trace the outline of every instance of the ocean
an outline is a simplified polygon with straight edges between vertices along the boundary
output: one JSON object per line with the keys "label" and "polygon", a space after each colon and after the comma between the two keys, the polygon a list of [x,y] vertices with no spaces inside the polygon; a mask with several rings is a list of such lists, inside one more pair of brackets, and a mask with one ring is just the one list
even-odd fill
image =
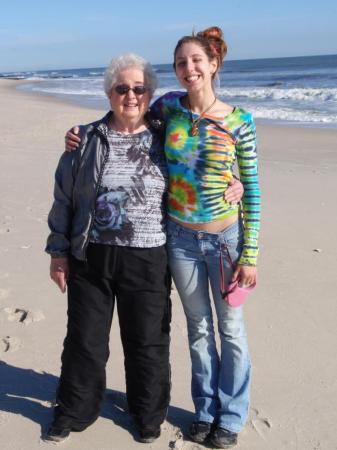
{"label": "ocean", "polygon": [[[216,88],[218,97],[227,103],[244,108],[252,113],[257,122],[263,122],[304,126],[337,128],[337,55],[328,55],[324,56],[296,57],[281,58],[227,61],[221,71]],[[104,68],[87,68],[85,69],[76,69],[6,73],[0,73],[0,77],[23,79],[27,81],[19,89],[58,97],[86,107],[98,109],[108,109],[109,105],[105,97],[103,89],[103,78]],[[159,81],[159,87],[155,93],[154,99],[168,91],[180,89],[171,64],[154,65]],[[29,82],[34,79],[34,83]]]}

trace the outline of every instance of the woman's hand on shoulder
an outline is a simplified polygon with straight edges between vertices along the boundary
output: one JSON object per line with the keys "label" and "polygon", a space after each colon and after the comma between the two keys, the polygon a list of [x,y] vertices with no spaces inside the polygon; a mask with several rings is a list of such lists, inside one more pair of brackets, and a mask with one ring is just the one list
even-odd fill
{"label": "woman's hand on shoulder", "polygon": [[238,278],[239,286],[243,287],[247,287],[255,283],[256,283],[257,273],[257,266],[238,265],[235,270],[232,277],[232,281],[234,281]]}
{"label": "woman's hand on shoulder", "polygon": [[74,126],[68,131],[67,132],[65,136],[65,150],[69,152],[76,150],[79,146],[81,141],[81,139],[79,136],[79,130],[80,132],[79,126]]}
{"label": "woman's hand on shoulder", "polygon": [[51,279],[55,282],[60,289],[62,293],[65,293],[66,289],[66,284],[68,279],[69,273],[69,267],[68,258],[66,257],[62,257],[58,258],[51,258],[50,267],[50,275]]}
{"label": "woman's hand on shoulder", "polygon": [[237,178],[233,177],[224,193],[224,197],[225,201],[232,204],[236,204],[241,201],[244,191],[244,189],[242,183]]}

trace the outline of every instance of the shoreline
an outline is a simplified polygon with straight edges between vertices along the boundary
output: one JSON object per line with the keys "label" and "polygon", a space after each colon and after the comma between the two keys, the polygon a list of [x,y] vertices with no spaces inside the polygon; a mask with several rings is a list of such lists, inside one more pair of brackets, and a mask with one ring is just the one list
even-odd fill
{"label": "shoreline", "polygon": [[[258,274],[258,286],[245,305],[245,316],[253,369],[251,404],[248,422],[239,437],[238,450],[301,450],[334,449],[336,445],[334,426],[337,419],[337,385],[335,381],[337,362],[335,357],[336,265],[337,241],[333,239],[337,228],[337,130],[297,128],[258,124],[258,146],[262,199],[262,220]],[[64,134],[72,125],[94,121],[106,112],[79,107],[48,96],[19,91],[14,86],[25,81],[0,80],[0,112],[1,116],[0,157],[2,172],[0,179],[0,325],[0,446],[9,450],[48,450],[51,446],[40,439],[52,419],[53,403],[60,370],[60,357],[66,329],[67,299],[49,279],[49,257],[43,252],[48,233],[47,216],[52,200],[54,173],[64,145]],[[120,450],[142,450],[145,446],[133,439],[134,429],[127,412],[125,395],[124,362],[117,316],[115,313],[110,336],[110,357],[107,367],[107,393],[100,417],[92,426],[80,433],[73,433],[63,447],[75,450],[110,450],[116,441]],[[193,450],[196,445],[188,440],[187,432],[194,415],[190,392],[190,361],[185,318],[177,292],[172,291],[171,353],[172,381],[171,404],[159,439],[150,446],[152,450],[174,449]]]}
{"label": "shoreline", "polygon": [[[41,99],[39,100],[49,102],[54,102],[60,104],[64,104],[68,106],[73,107],[77,109],[82,109],[82,108],[91,110],[100,111],[104,111],[99,109],[93,108],[88,108],[84,106],[79,105],[69,100],[63,99],[55,95],[42,92],[40,93],[23,90],[18,89],[18,85],[19,86],[27,84],[27,80],[0,79],[0,86],[5,89],[12,90],[17,93],[21,95],[26,95],[36,99]],[[43,83],[43,81],[37,80],[30,80],[28,84],[34,84]],[[9,82],[7,86],[6,84],[7,80]]]}

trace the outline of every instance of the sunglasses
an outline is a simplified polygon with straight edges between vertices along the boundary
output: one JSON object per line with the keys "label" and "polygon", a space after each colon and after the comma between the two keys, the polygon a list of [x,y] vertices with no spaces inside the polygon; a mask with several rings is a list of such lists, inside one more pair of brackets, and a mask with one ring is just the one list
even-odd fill
{"label": "sunglasses", "polygon": [[127,85],[121,84],[123,85],[118,85],[114,87],[115,92],[119,94],[120,95],[124,95],[128,93],[131,89],[133,91],[135,95],[142,95],[146,93],[148,89],[147,87],[142,85],[138,85],[134,87],[133,88]]}

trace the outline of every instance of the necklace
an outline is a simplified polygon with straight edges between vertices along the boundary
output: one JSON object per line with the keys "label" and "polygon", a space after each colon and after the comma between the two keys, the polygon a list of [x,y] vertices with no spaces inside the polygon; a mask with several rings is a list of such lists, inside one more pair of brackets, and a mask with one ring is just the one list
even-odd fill
{"label": "necklace", "polygon": [[197,135],[199,132],[199,124],[202,119],[203,119],[205,114],[213,107],[217,100],[216,96],[214,100],[200,115],[199,118],[195,119],[193,117],[191,108],[189,100],[187,99],[190,118],[192,125],[190,133],[193,137]]}

